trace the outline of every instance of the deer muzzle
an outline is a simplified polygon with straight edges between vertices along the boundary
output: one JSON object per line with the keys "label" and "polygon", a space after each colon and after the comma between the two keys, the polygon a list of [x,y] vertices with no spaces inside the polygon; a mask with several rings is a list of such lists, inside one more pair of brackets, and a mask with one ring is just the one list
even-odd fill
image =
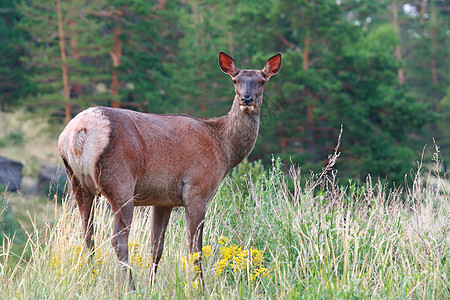
{"label": "deer muzzle", "polygon": [[244,105],[251,105],[254,101],[254,97],[249,95],[246,95],[241,98],[241,103]]}
{"label": "deer muzzle", "polygon": [[245,112],[246,111],[253,111],[255,108],[255,104],[254,97],[249,95],[245,95],[241,97],[240,106],[241,111]]}

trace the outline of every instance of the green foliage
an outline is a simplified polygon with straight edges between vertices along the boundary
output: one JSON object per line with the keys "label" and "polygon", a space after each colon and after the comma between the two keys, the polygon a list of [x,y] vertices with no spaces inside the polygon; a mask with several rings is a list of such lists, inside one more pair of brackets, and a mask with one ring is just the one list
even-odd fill
{"label": "green foliage", "polygon": [[[333,1],[314,1],[316,2],[300,1],[275,3],[269,1],[262,5],[241,4],[232,18],[232,32],[239,33],[233,36],[235,43],[249,46],[240,49],[240,56],[257,58],[262,65],[264,56],[260,51],[283,52],[283,68],[269,87],[265,97],[267,105],[263,109],[261,133],[252,157],[262,158],[267,163],[271,153],[283,153],[283,157],[299,163],[307,169],[319,170],[333,147],[338,128],[343,124],[344,130],[340,170],[345,177],[365,177],[367,173],[388,176],[389,180],[400,181],[403,172],[411,167],[411,150],[405,155],[403,145],[407,139],[407,133],[418,131],[433,118],[427,112],[427,106],[418,102],[396,86],[396,74],[398,64],[392,54],[397,40],[391,26],[383,25],[369,30],[356,26],[354,22],[366,14],[367,7],[373,5],[365,2],[356,4],[347,12]],[[262,28],[261,34],[252,33],[254,27]],[[351,13],[354,19],[344,19],[342,15]],[[385,160],[395,162],[383,164]],[[306,47],[309,57],[305,56]]]}
{"label": "green foliage", "polygon": [[[433,137],[439,145],[442,145],[441,154],[445,162],[450,161],[450,152],[448,131],[447,129],[450,125],[449,116],[450,108],[439,104],[445,100],[450,80],[450,62],[448,58],[448,54],[450,47],[450,41],[448,37],[450,26],[450,19],[446,10],[444,1],[434,0],[427,2],[425,14],[422,19],[420,15],[413,15],[401,14],[401,32],[402,46],[404,49],[404,66],[408,93],[413,95],[417,102],[424,103],[428,106],[427,114],[434,115],[434,122],[428,122],[420,136],[416,137],[422,144],[431,144]],[[431,156],[433,153],[426,153],[425,156]]]}
{"label": "green foliage", "polygon": [[22,103],[22,99],[33,87],[28,81],[26,77],[26,66],[21,60],[21,56],[25,55],[27,51],[25,44],[28,36],[18,30],[16,26],[22,15],[16,9],[16,1],[10,0],[0,0],[0,7],[5,10],[0,13],[0,110],[13,109]]}
{"label": "green foliage", "polygon": [[437,125],[439,130],[440,134],[437,139],[438,144],[445,144],[444,149],[441,149],[442,153],[441,154],[442,159],[445,165],[450,165],[450,150],[446,142],[450,140],[450,133],[448,129],[450,126],[449,122],[450,118],[450,86],[447,90],[445,98],[444,96],[439,103],[439,110],[441,111]]}
{"label": "green foliage", "polygon": [[249,185],[258,180],[263,176],[264,172],[264,166],[260,160],[249,162],[247,158],[233,169],[230,173],[228,178],[229,182],[228,187],[229,185],[230,189],[224,189],[229,192],[233,190],[241,194],[243,199],[247,198],[248,196]]}
{"label": "green foliage", "polygon": [[[25,76],[35,88],[27,92],[25,105],[29,110],[47,114],[51,113],[57,116],[58,111],[62,111],[65,101],[63,95],[62,66],[56,6],[54,2],[38,0],[31,1],[18,1],[17,8],[23,16],[17,24],[17,29],[31,37],[24,42],[27,52],[20,58],[27,65],[28,71]],[[86,107],[93,103],[106,104],[105,96],[98,87],[108,79],[107,68],[107,61],[108,49],[105,44],[110,40],[103,31],[103,24],[95,15],[105,4],[101,1],[74,1],[69,3],[61,1],[63,29],[65,37],[64,41],[66,52],[66,62],[72,105]]]}
{"label": "green foliage", "polygon": [[47,196],[49,200],[50,199],[55,200],[59,202],[60,205],[64,198],[64,197],[70,190],[68,182],[65,181],[61,179],[56,182],[56,183],[52,181],[44,192],[43,195]]}
{"label": "green foliage", "polygon": [[3,147],[5,147],[13,145],[18,146],[16,145],[21,145],[24,141],[24,133],[20,130],[16,131],[9,132],[5,137],[0,138],[0,148]]}
{"label": "green foliage", "polygon": [[5,249],[7,245],[6,240],[14,240],[14,246],[13,251],[20,251],[23,247],[27,239],[26,234],[16,216],[13,214],[9,204],[6,199],[5,194],[4,187],[0,186],[0,194],[1,192],[0,201],[0,250],[1,248]]}

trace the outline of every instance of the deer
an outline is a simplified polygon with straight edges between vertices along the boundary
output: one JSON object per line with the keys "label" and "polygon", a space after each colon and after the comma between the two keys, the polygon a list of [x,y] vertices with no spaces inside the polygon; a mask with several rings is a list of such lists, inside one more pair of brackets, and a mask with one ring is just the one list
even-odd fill
{"label": "deer", "polygon": [[257,139],[260,122],[260,112],[265,84],[281,69],[281,52],[269,58],[262,70],[240,70],[232,57],[219,51],[219,65],[222,71],[231,77],[235,90],[234,100],[230,110],[225,116],[206,120],[178,114],[157,114],[143,113],[125,109],[96,106],[84,110],[70,121],[59,136],[58,147],[81,218],[84,240],[84,248],[92,254],[94,250],[93,202],[97,196],[102,195],[108,200],[113,214],[114,223],[111,241],[127,285],[132,291],[135,287],[129,261],[128,239],[135,206],[151,206],[150,259],[150,282],[153,283],[163,250],[165,233],[173,207],[185,207],[189,252],[202,252],[202,239],[207,204],[216,194],[222,181],[232,169],[251,153]]}

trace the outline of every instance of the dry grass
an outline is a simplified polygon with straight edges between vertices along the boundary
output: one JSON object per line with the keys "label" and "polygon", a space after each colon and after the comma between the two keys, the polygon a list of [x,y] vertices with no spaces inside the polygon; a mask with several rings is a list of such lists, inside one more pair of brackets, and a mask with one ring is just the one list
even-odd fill
{"label": "dry grass", "polygon": [[150,289],[148,260],[150,224],[148,208],[136,209],[130,237],[131,264],[137,284],[137,292],[127,293],[110,241],[112,229],[112,216],[105,199],[96,202],[95,231],[96,252],[90,264],[82,248],[82,232],[78,213],[72,199],[66,198],[61,207],[55,206],[56,222],[39,229],[34,220],[25,249],[29,257],[18,264],[10,264],[11,257],[22,254],[10,251],[12,241],[0,249],[0,297],[4,299],[117,298],[228,298],[277,299],[296,298],[338,298],[449,299],[450,210],[449,193],[434,184],[425,184],[419,175],[410,188],[387,191],[380,183],[373,183],[370,176],[363,185],[350,184],[344,187],[337,184],[335,176],[315,175],[304,178],[298,169],[292,169],[290,175],[294,188],[288,189],[278,161],[271,171],[248,186],[248,193],[241,193],[229,180],[224,183],[214,201],[209,205],[205,231],[205,255],[203,262],[205,285],[201,287],[193,262],[196,258],[187,254],[184,212],[181,208],[173,213],[167,232],[164,253],[155,285]]}

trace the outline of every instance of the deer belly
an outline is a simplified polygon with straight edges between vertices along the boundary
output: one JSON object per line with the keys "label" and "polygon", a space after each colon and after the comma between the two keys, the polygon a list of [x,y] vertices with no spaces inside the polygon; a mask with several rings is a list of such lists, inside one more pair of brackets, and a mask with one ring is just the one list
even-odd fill
{"label": "deer belly", "polygon": [[137,184],[135,191],[134,200],[134,206],[146,206],[150,205],[161,206],[173,207],[178,206],[184,206],[183,202],[181,198],[181,194],[175,184],[164,184],[153,182],[147,181],[146,184]]}

